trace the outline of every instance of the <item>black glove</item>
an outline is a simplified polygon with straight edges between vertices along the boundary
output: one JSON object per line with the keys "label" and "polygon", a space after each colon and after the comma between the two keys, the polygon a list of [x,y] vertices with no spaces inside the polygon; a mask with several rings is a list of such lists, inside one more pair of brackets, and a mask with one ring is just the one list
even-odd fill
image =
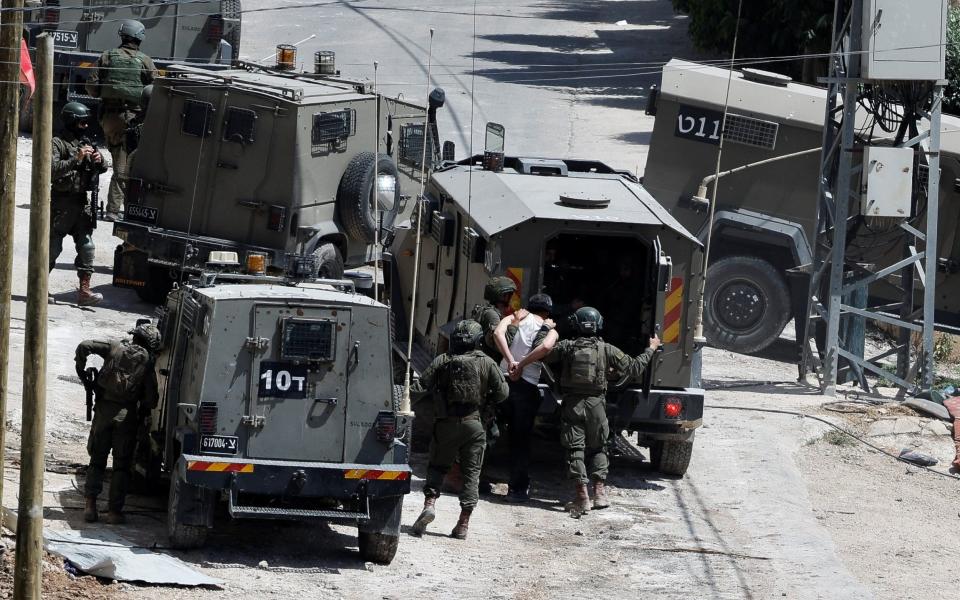
{"label": "black glove", "polygon": [[76,366],[76,372],[78,376],[82,383],[86,384],[86,380],[85,369],[83,366]]}

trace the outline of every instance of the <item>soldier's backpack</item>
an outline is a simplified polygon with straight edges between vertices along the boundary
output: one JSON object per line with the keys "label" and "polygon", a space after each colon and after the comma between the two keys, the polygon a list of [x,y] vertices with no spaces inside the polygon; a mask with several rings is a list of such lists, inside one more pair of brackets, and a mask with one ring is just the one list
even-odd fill
{"label": "soldier's backpack", "polygon": [[440,383],[443,397],[447,404],[468,405],[478,406],[482,404],[483,398],[483,384],[480,371],[477,367],[478,357],[470,354],[452,356],[448,362],[444,365]]}
{"label": "soldier's backpack", "polygon": [[97,382],[107,396],[117,400],[136,400],[130,397],[137,392],[150,364],[150,355],[146,349],[136,344],[128,343],[121,343],[113,345],[109,355],[106,359],[98,377]]}
{"label": "soldier's backpack", "polygon": [[602,346],[603,342],[598,338],[579,338],[573,342],[571,350],[563,358],[560,382],[561,390],[566,393],[568,392],[593,395],[605,394],[607,386],[606,373],[607,369],[606,356]]}

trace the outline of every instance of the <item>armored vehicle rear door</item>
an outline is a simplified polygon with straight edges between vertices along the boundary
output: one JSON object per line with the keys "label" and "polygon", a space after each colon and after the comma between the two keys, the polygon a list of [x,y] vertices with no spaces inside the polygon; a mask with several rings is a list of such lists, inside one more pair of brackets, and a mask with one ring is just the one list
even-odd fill
{"label": "armored vehicle rear door", "polygon": [[348,403],[346,395],[349,364],[354,360],[350,338],[350,309],[307,306],[298,307],[276,304],[257,304],[254,309],[251,345],[256,347],[250,371],[247,454],[251,458],[287,460],[340,462],[344,456],[345,417]]}

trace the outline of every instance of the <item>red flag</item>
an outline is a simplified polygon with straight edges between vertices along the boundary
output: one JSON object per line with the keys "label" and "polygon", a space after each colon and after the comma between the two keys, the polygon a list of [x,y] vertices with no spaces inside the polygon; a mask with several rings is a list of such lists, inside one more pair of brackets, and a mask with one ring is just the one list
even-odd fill
{"label": "red flag", "polygon": [[32,96],[35,90],[36,85],[33,67],[25,40],[21,38],[20,65],[20,82],[28,86],[29,90],[26,100]]}

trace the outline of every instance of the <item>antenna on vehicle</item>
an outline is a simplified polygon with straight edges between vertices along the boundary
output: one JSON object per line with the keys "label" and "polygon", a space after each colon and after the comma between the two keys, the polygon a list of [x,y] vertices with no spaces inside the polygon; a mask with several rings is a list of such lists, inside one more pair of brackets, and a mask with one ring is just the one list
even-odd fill
{"label": "antenna on vehicle", "polygon": [[[474,125],[475,103],[476,59],[477,19],[477,0],[473,1],[473,30],[471,80],[470,98],[471,102],[470,119],[470,137],[469,141],[470,147],[469,154],[471,161],[468,170],[468,190],[466,218],[466,226],[470,228],[472,221],[472,177],[475,166],[473,162],[474,150]],[[464,282],[463,299],[463,315],[465,319],[468,311],[468,300],[470,277],[470,263],[467,261]]]}
{"label": "antenna on vehicle", "polygon": [[381,217],[379,191],[379,157],[380,135],[380,113],[381,99],[378,88],[378,70],[379,62],[374,60],[373,64],[374,70],[374,92],[376,104],[376,116],[374,162],[374,178],[371,190],[373,205],[374,227],[374,269],[373,296],[375,300],[379,300],[378,296],[379,292],[380,260],[382,251],[380,240]]}
{"label": "antenna on vehicle", "polygon": [[[420,167],[420,190],[417,203],[416,236],[414,259],[414,270],[411,295],[411,311],[409,317],[409,322],[407,346],[407,361],[403,395],[399,412],[403,414],[411,414],[410,393],[413,343],[415,326],[415,321],[421,252],[423,208],[426,180],[426,162],[427,132],[429,128],[429,111],[425,111],[423,126],[423,136],[422,153]],[[432,51],[435,28],[430,28],[430,38],[428,54],[426,85],[426,97],[430,96],[432,63]]]}
{"label": "antenna on vehicle", "polygon": [[695,314],[694,333],[694,343],[703,345],[706,341],[703,330],[703,313],[705,294],[705,289],[711,246],[721,165],[721,160],[725,137],[731,87],[735,62],[743,0],[739,0],[728,74],[728,78],[719,138],[716,164],[711,198],[707,223],[707,229],[701,276],[697,296],[697,306]]}

